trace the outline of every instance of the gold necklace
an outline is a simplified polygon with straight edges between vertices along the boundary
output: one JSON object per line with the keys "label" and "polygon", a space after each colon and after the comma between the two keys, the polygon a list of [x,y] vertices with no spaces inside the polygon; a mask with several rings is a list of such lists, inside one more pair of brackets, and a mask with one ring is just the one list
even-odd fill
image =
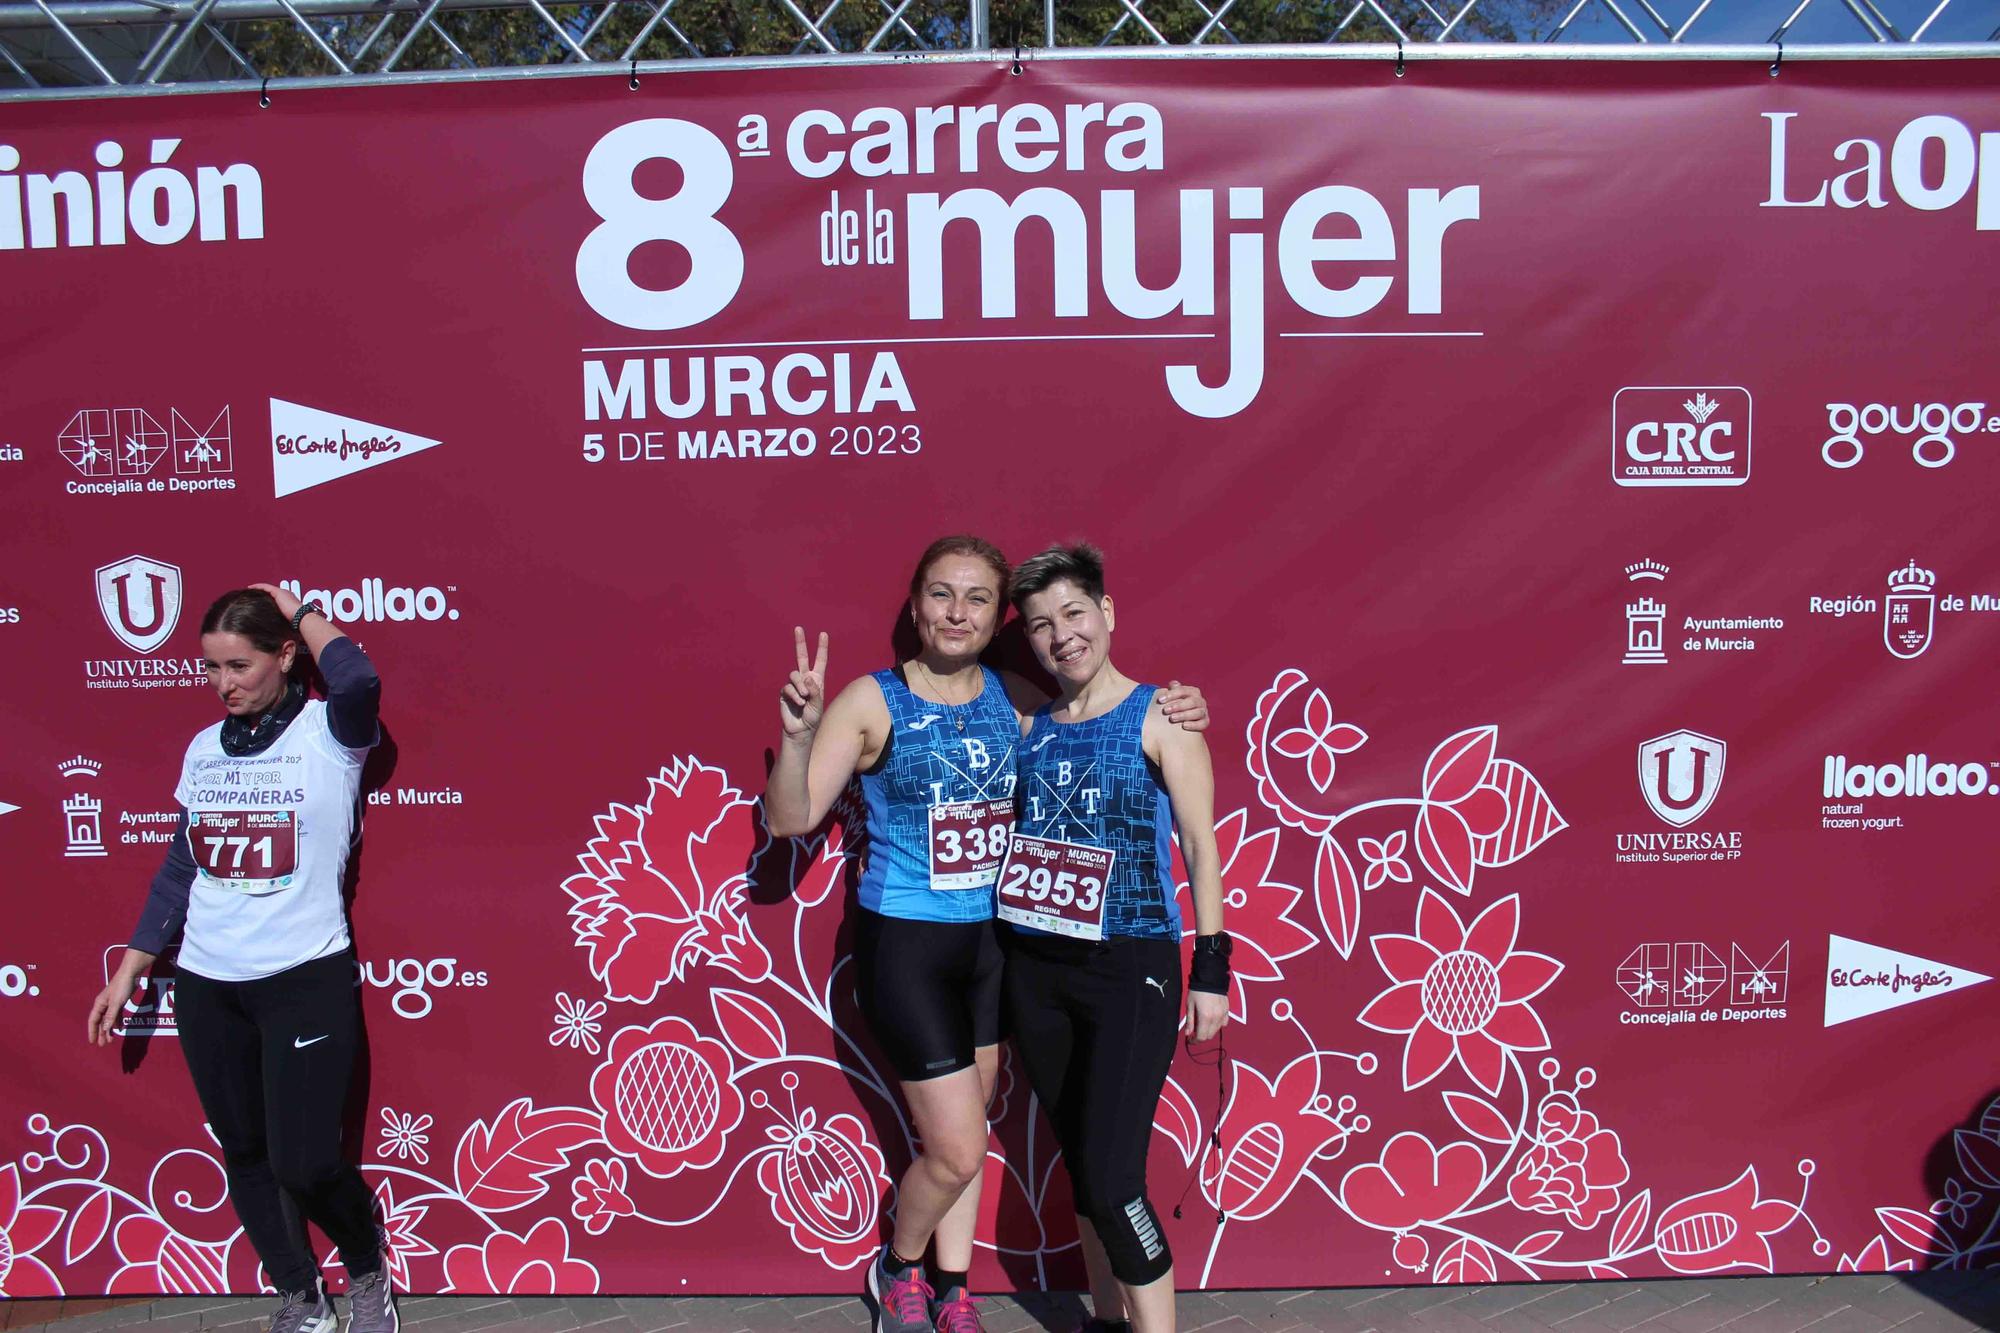
{"label": "gold necklace", "polygon": [[[922,671],[928,685],[939,697],[939,702],[948,708],[963,709],[969,706],[977,696],[975,694],[962,703],[953,703],[947,698],[939,680],[920,659],[911,659],[912,663]],[[960,734],[966,730],[966,720],[962,714],[950,714],[950,719]]]}

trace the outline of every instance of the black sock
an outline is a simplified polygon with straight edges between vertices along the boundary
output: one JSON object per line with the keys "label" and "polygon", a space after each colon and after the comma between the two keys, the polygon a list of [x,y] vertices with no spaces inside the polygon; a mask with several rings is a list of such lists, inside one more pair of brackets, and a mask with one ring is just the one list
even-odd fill
{"label": "black sock", "polygon": [[899,1279],[906,1277],[910,1271],[918,1266],[917,1261],[904,1259],[895,1252],[892,1242],[885,1244],[880,1261],[883,1271],[891,1277]]}
{"label": "black sock", "polygon": [[949,1301],[963,1295],[965,1290],[969,1284],[967,1272],[932,1269],[930,1275],[933,1280],[933,1286],[939,1301]]}

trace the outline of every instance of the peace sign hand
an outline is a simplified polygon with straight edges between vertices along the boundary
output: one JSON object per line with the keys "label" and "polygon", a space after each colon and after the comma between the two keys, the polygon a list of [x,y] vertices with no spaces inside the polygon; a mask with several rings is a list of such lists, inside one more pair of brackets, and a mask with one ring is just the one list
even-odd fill
{"label": "peace sign hand", "polygon": [[823,716],[825,699],[825,673],[828,650],[828,635],[824,632],[819,633],[816,656],[808,663],[806,635],[803,627],[794,626],[796,669],[791,673],[781,696],[781,720],[785,737],[789,740],[807,740],[815,734]]}

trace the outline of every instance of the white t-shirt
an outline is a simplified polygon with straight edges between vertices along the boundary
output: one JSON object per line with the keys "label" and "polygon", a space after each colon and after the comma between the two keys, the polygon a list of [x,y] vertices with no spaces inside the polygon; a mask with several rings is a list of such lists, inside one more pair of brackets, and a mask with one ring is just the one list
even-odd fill
{"label": "white t-shirt", "polygon": [[189,812],[188,842],[198,871],[191,888],[179,966],[205,978],[237,982],[268,976],[349,947],[342,891],[343,877],[355,832],[361,775],[367,748],[349,749],[331,735],[325,701],[311,699],[270,747],[255,755],[230,756],[220,747],[221,722],[197,734],[186,753],[175,799]]}

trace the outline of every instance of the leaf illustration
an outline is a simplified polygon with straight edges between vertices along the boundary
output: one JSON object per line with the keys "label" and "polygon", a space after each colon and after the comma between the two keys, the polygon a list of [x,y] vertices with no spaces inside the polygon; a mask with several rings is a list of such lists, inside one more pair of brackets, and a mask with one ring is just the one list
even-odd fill
{"label": "leaf illustration", "polygon": [[1473,1094],[1453,1091],[1444,1094],[1448,1109],[1458,1124],[1474,1137],[1491,1143],[1507,1145],[1513,1142],[1515,1133],[1500,1111],[1490,1103]]}
{"label": "leaf illustration", "polygon": [[1628,1201],[1619,1214],[1611,1230],[1608,1253],[1612,1258],[1622,1257],[1637,1247],[1645,1235],[1651,1212],[1651,1190],[1647,1189]]}
{"label": "leaf illustration", "polygon": [[1588,1275],[1594,1279],[1609,1280],[1622,1280],[1627,1276],[1619,1269],[1607,1264],[1591,1264],[1587,1266]]}
{"label": "leaf illustration", "polygon": [[99,1189],[76,1209],[71,1219],[64,1245],[65,1265],[74,1265],[89,1255],[101,1241],[109,1225],[111,1214],[111,1190]]}
{"label": "leaf illustration", "polygon": [[506,1211],[532,1204],[548,1191],[546,1177],[567,1165],[568,1153],[602,1137],[601,1117],[595,1111],[565,1106],[536,1111],[527,1096],[514,1100],[496,1116],[491,1127],[476,1119],[459,1141],[454,1157],[455,1182],[461,1195],[473,1206],[490,1211]]}
{"label": "leaf illustration", "polygon": [[1506,803],[1508,813],[1505,821],[1497,832],[1475,839],[1474,854],[1478,865],[1490,867],[1508,866],[1521,859],[1567,825],[1537,780],[1519,764],[1504,759],[1494,761],[1488,773],[1488,783],[1500,792]]}
{"label": "leaf illustration", "polygon": [[711,992],[711,1008],[724,1038],[735,1051],[748,1059],[760,1061],[782,1059],[787,1053],[786,1035],[782,1019],[767,1002],[751,994],[731,989],[717,988]]}
{"label": "leaf illustration", "polygon": [[1426,800],[1447,804],[1461,800],[1479,786],[1493,758],[1498,728],[1489,725],[1459,732],[1439,744],[1426,762],[1421,791]]}
{"label": "leaf illustration", "polygon": [[1359,933],[1361,912],[1360,883],[1347,852],[1335,838],[1329,835],[1322,838],[1315,866],[1315,896],[1324,933],[1343,959],[1350,957]]}
{"label": "leaf illustration", "polygon": [[1168,1137],[1179,1150],[1184,1165],[1191,1164],[1203,1141],[1200,1114],[1191,1097],[1174,1077],[1168,1075],[1154,1113],[1153,1127]]}
{"label": "leaf illustration", "polygon": [[1990,1188],[2000,1188],[2000,1144],[1980,1134],[1960,1129],[1955,1135],[1955,1146],[1959,1162],[1968,1177],[1979,1185]]}
{"label": "leaf illustration", "polygon": [[1941,1257],[1951,1255],[1956,1251],[1951,1241],[1942,1231],[1935,1220],[1926,1214],[1912,1209],[1897,1207],[1876,1208],[1876,1216],[1888,1233],[1902,1244],[1921,1253]]}
{"label": "leaf illustration", "polygon": [[1491,1254],[1485,1244],[1470,1237],[1461,1237],[1444,1250],[1433,1269],[1433,1283],[1490,1283],[1496,1280],[1496,1271]]}
{"label": "leaf illustration", "polygon": [[1475,866],[1474,852],[1471,832],[1462,816],[1448,806],[1433,804],[1425,806],[1418,818],[1415,839],[1419,857],[1426,869],[1446,886],[1461,894],[1469,895]]}
{"label": "leaf illustration", "polygon": [[1554,1247],[1562,1238],[1564,1234],[1559,1228],[1535,1233],[1521,1241],[1515,1248],[1514,1254],[1521,1258],[1532,1258],[1541,1254]]}

